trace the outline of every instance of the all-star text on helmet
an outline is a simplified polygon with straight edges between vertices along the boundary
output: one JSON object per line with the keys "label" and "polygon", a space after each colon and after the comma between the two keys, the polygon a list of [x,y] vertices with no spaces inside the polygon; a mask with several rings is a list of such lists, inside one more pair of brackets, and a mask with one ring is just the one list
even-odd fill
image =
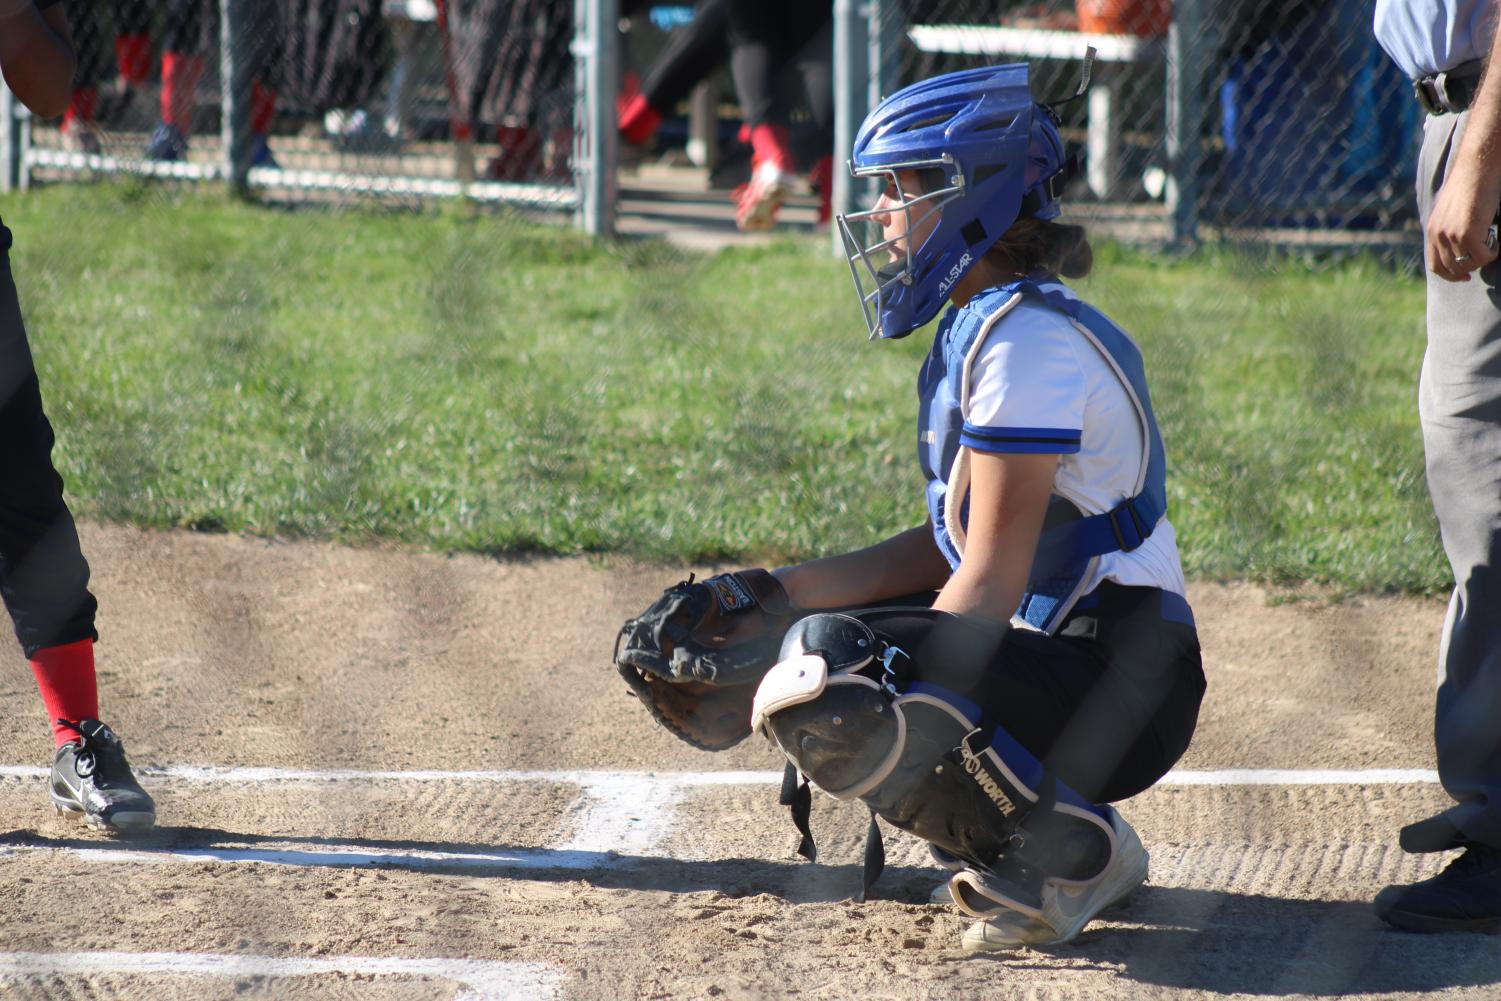
{"label": "all-star text on helmet", "polygon": [[[872,177],[888,182],[888,196],[884,207],[838,215],[837,220],[870,338],[900,338],[931,320],[945,303],[952,288],[1019,218],[1049,219],[1058,216],[1058,196],[1077,165],[1065,151],[1053,110],[1033,100],[1025,63],[953,72],[911,85],[882,101],[865,119],[855,141],[849,166],[854,177]],[[903,212],[908,231],[935,212],[938,224],[917,247],[882,238],[873,218]],[[897,177],[899,171],[916,171],[938,179],[924,191],[903,191]],[[874,228],[874,237],[862,240],[858,232]]]}

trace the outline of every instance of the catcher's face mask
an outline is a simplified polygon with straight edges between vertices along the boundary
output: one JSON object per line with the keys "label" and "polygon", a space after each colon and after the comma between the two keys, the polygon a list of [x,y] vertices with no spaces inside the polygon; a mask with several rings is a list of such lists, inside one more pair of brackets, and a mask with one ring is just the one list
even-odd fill
{"label": "catcher's face mask", "polygon": [[852,176],[876,178],[884,187],[873,208],[836,217],[870,340],[882,335],[882,315],[886,313],[897,289],[911,287],[915,279],[915,262],[923,259],[924,248],[939,226],[942,207],[963,194],[963,176],[956,173],[951,159],[946,156],[932,160],[923,160],[864,170],[851,165]]}

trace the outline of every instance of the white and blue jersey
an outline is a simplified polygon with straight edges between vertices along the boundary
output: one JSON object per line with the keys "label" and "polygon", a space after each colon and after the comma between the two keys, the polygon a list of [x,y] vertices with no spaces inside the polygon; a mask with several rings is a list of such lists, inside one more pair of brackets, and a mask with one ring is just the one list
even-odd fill
{"label": "white and blue jersey", "polygon": [[1029,279],[990,289],[944,316],[920,376],[919,452],[936,543],[954,569],[962,562],[968,510],[970,456],[974,453],[1054,453],[1060,456],[1052,500],[1026,595],[1013,618],[1049,633],[1056,629],[1071,608],[1105,579],[1129,586],[1155,587],[1182,598],[1185,586],[1173,529],[1166,517],[1165,460],[1145,384],[1139,350],[1127,334],[1057,281]]}

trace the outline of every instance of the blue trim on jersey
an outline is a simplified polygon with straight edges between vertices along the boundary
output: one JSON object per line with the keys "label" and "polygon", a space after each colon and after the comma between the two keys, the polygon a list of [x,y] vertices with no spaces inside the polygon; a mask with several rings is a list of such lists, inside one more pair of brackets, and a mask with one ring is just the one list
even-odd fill
{"label": "blue trim on jersey", "polygon": [[978,451],[1001,453],[1044,453],[1067,454],[1077,453],[1081,448],[1082,430],[1061,428],[991,427],[975,425],[965,420],[961,428],[960,445]]}
{"label": "blue trim on jersey", "polygon": [[962,425],[967,430],[978,434],[1041,438],[1053,438],[1079,440],[1082,435],[1082,429],[1072,428],[1004,426],[982,426],[966,421]]}
{"label": "blue trim on jersey", "polygon": [[1032,442],[996,443],[974,438],[961,434],[959,443],[975,452],[990,454],[1042,454],[1065,455],[1080,452],[1080,445],[1062,445],[1054,443]]}

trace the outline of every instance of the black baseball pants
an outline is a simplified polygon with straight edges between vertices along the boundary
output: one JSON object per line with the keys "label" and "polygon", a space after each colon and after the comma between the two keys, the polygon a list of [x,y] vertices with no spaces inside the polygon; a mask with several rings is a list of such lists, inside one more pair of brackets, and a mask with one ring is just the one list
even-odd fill
{"label": "black baseball pants", "polygon": [[947,688],[980,704],[989,721],[1003,728],[1071,788],[1092,803],[1115,802],[1138,794],[1159,780],[1186,751],[1196,726],[1200,703],[1206,687],[1196,630],[1171,606],[1182,602],[1155,588],[1123,586],[1107,581],[1069,614],[1055,635],[1000,626],[925,608],[890,607],[852,612],[879,636],[908,653],[924,681]]}
{"label": "black baseball pants", "polygon": [[96,601],[88,589],[89,568],[82,554],[73,518],[62,497],[63,483],[50,458],[55,436],[42,408],[42,400],[10,268],[11,232],[0,224],[0,593],[28,659],[42,648],[98,637],[94,625]]}

